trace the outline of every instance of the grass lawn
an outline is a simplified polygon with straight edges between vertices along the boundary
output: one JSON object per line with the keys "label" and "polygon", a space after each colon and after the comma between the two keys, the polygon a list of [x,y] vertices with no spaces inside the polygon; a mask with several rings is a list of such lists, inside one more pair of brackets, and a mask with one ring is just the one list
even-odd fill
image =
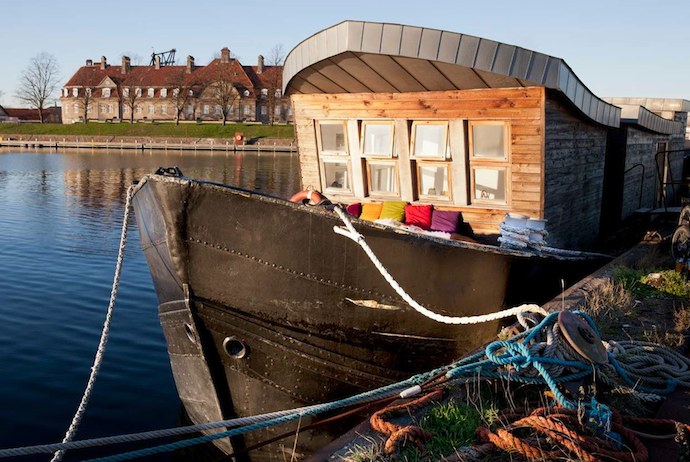
{"label": "grass lawn", "polygon": [[258,137],[283,138],[294,138],[294,125],[231,124],[225,125],[206,123],[208,124],[184,123],[177,126],[173,123],[93,123],[83,124],[0,124],[0,134],[25,135],[88,136],[131,136],[164,137],[213,138],[232,138],[236,132],[242,132],[246,139]]}

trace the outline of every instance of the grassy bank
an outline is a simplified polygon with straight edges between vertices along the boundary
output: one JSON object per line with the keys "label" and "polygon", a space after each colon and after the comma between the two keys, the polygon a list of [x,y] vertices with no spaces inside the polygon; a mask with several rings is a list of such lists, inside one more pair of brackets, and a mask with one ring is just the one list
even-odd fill
{"label": "grassy bank", "polygon": [[253,138],[294,138],[294,129],[292,125],[230,124],[225,126],[218,124],[207,124],[185,123],[178,126],[173,123],[89,123],[64,125],[60,124],[0,124],[0,135],[44,135],[67,136],[126,136],[159,137],[212,138],[232,138],[237,131],[243,133],[246,139]]}

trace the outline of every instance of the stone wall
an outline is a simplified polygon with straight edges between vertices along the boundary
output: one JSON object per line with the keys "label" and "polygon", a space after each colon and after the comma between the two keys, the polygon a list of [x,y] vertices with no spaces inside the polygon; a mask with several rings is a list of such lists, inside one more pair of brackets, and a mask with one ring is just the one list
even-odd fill
{"label": "stone wall", "polygon": [[547,240],[550,245],[563,248],[587,248],[597,239],[599,231],[607,134],[606,128],[587,121],[575,113],[571,106],[549,93],[546,100],[544,179],[544,218],[548,220],[547,229],[549,233]]}

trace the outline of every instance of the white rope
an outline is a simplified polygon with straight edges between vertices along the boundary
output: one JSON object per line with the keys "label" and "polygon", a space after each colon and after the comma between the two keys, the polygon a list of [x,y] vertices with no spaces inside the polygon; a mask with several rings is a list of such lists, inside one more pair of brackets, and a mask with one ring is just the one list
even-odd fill
{"label": "white rope", "polygon": [[[114,308],[118,290],[120,277],[126,242],[129,217],[130,205],[134,186],[130,186],[127,191],[123,221],[117,260],[109,304],[98,347],[87,384],[79,406],[63,439],[63,443],[68,443],[74,438],[86,409],[89,400],[102,362],[107,342]],[[66,451],[62,449],[55,452],[51,462],[60,462]]]}
{"label": "white rope", "polygon": [[338,234],[345,236],[349,238],[361,246],[374,265],[389,284],[410,306],[423,315],[435,321],[447,324],[473,324],[492,321],[516,315],[520,313],[529,312],[536,312],[545,316],[549,313],[537,305],[533,304],[527,304],[497,312],[484,315],[457,317],[447,316],[438,314],[424,307],[414,300],[393,278],[367,244],[363,236],[357,232],[345,212],[338,206],[334,209],[345,225],[347,229],[338,226],[334,227],[334,231]]}

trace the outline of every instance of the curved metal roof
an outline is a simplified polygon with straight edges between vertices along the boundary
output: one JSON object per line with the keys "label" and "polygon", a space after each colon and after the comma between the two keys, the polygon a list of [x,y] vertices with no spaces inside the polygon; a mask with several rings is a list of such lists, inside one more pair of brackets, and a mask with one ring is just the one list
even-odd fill
{"label": "curved metal roof", "polygon": [[621,122],[635,124],[641,127],[654,132],[667,135],[683,133],[683,125],[679,122],[667,119],[648,109],[642,106],[634,104],[618,104],[621,109]]}
{"label": "curved metal roof", "polygon": [[559,91],[590,119],[607,126],[619,127],[621,109],[595,96],[580,80],[562,59],[511,45],[468,35],[426,28],[394,24],[353,21],[344,21],[311,36],[296,46],[286,57],[283,73],[284,94],[304,93],[405,92],[541,86]]}

